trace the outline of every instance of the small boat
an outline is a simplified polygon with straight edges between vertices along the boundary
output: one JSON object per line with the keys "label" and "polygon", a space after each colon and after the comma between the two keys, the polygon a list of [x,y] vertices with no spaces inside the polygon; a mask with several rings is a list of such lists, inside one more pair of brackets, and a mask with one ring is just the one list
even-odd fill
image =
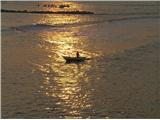
{"label": "small boat", "polygon": [[67,63],[77,63],[82,62],[86,60],[89,60],[91,58],[81,57],[71,57],[63,56],[64,60],[65,59]]}

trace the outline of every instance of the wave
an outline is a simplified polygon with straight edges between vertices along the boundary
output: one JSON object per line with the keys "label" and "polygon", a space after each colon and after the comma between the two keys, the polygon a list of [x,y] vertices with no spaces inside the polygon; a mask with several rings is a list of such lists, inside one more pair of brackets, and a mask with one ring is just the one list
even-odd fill
{"label": "wave", "polygon": [[133,12],[129,13],[96,13],[92,15],[116,15],[114,16],[120,15],[124,16],[135,15],[159,15],[160,14],[157,10],[157,12],[138,12],[134,13],[136,12],[131,13]]}
{"label": "wave", "polygon": [[[46,30],[51,31],[55,30],[53,31],[65,28],[74,27],[83,26],[95,24],[99,23],[101,21],[88,21],[86,22],[75,23],[69,24],[58,24],[54,25],[48,24],[38,24],[40,23],[35,24],[23,25],[15,27],[11,27],[10,29],[23,32],[32,31],[39,31]],[[107,21],[102,21],[105,22]]]}
{"label": "wave", "polygon": [[137,16],[135,17],[128,17],[120,18],[112,19],[108,20],[108,22],[112,22],[121,21],[130,20],[143,19],[155,19],[160,18],[160,16]]}
{"label": "wave", "polygon": [[36,31],[47,30],[45,29],[49,30],[53,30],[54,29],[55,30],[59,28],[60,26],[59,27],[55,25],[39,24],[31,24],[29,25],[25,25],[14,27],[9,28],[17,31],[25,32],[30,31]]}
{"label": "wave", "polygon": [[15,27],[11,27],[10,29],[23,32],[34,31],[44,31],[42,30],[53,31],[58,30],[71,27],[87,26],[89,25],[100,24],[100,23],[102,24],[107,22],[109,23],[114,22],[118,22],[128,20],[146,19],[155,19],[160,18],[160,16],[134,16],[132,17],[124,17],[112,18],[112,19],[110,18],[102,20],[96,21],[89,21],[76,23],[68,24],[70,23],[66,24],[58,24],[54,25],[48,24],[38,24],[40,23],[35,24],[23,25]]}

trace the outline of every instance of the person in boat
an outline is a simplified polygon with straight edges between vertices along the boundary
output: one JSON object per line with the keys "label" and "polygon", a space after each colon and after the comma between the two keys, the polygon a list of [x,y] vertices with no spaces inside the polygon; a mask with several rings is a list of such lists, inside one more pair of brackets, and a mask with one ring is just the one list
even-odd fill
{"label": "person in boat", "polygon": [[80,57],[78,50],[76,54],[77,58],[79,58],[79,55]]}

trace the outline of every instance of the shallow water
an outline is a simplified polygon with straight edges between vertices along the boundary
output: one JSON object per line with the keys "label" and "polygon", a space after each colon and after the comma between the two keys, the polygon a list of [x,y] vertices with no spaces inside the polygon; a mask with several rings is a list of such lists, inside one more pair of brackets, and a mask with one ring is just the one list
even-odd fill
{"label": "shallow water", "polygon": [[[157,52],[159,43],[142,48],[140,47],[158,40],[159,38],[158,32],[159,28],[159,13],[158,15],[159,2],[144,2],[138,3],[122,2],[119,4],[103,2],[65,2],[72,7],[64,10],[85,10],[95,12],[95,15],[47,15],[11,13],[2,13],[2,117],[5,118],[152,118],[159,117],[157,104],[158,98],[158,78],[157,67],[158,63]],[[25,10],[53,10],[58,11],[63,9],[57,8],[50,8],[42,7],[46,4],[53,4],[46,2],[2,2],[2,8],[8,9]],[[79,51],[81,56],[91,57],[93,59],[80,64],[66,64],[63,55],[75,56],[76,51]],[[127,53],[130,49],[133,51]]]}

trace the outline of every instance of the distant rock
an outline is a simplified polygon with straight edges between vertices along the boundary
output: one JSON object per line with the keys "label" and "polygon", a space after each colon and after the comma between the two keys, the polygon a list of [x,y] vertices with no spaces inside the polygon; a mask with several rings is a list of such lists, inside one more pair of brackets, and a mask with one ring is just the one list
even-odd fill
{"label": "distant rock", "polygon": [[13,10],[1,9],[1,12],[16,13],[29,13],[42,14],[95,14],[93,12],[87,11],[77,11],[79,10],[75,11],[59,11],[55,12],[51,11],[34,11],[20,10]]}

